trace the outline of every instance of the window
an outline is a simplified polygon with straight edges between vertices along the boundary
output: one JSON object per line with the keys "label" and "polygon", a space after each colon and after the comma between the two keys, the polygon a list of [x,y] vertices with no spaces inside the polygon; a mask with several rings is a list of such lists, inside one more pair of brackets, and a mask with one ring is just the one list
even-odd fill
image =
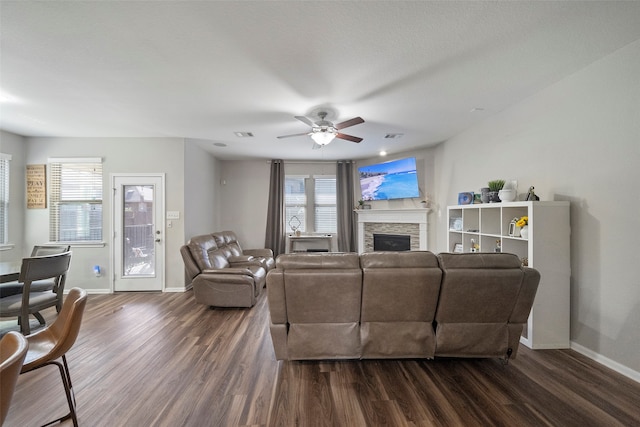
{"label": "window", "polygon": [[336,192],[336,176],[318,176],[286,175],[285,180],[285,228],[288,233],[296,231],[318,233],[335,233],[337,229]]}
{"label": "window", "polygon": [[318,233],[335,233],[337,229],[336,189],[336,177],[316,177],[314,180],[314,231]]}
{"label": "window", "polygon": [[0,244],[8,244],[8,220],[9,198],[9,179],[11,155],[0,153]]}
{"label": "window", "polygon": [[302,233],[306,231],[306,204],[307,200],[305,188],[306,181],[306,177],[302,176],[285,176],[285,228],[287,232],[294,232],[299,229]]}
{"label": "window", "polygon": [[102,241],[102,189],[103,183],[101,159],[50,159],[50,241],[55,242]]}

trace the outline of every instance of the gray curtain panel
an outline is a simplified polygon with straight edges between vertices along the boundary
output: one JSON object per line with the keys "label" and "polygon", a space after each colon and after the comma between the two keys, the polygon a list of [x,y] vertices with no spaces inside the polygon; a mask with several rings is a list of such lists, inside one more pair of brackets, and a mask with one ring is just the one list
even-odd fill
{"label": "gray curtain panel", "polygon": [[265,241],[265,247],[273,250],[274,257],[285,252],[284,219],[284,185],[285,179],[284,164],[283,160],[272,160],[271,164],[270,181],[269,195]]}
{"label": "gray curtain panel", "polygon": [[349,252],[356,251],[356,238],[355,215],[354,211],[355,203],[354,178],[353,173],[353,161],[338,161],[336,174],[337,198],[337,237],[338,251],[345,252]]}

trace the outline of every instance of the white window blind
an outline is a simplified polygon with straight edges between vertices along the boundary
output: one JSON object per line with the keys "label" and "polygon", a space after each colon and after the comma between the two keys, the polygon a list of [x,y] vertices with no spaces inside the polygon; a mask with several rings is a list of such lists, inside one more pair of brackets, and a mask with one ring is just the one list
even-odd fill
{"label": "white window blind", "polygon": [[336,195],[336,176],[316,176],[312,177],[300,175],[286,175],[285,180],[285,218],[286,232],[291,233],[297,229],[302,232],[333,233],[337,232]]}
{"label": "white window blind", "polygon": [[8,243],[8,221],[9,199],[10,162],[12,157],[11,155],[0,153],[0,244],[4,244]]}
{"label": "white window blind", "polygon": [[314,198],[314,208],[315,212],[314,219],[315,224],[314,228],[316,233],[335,233],[337,229],[336,189],[336,177],[314,177],[314,187],[315,191]]}
{"label": "white window blind", "polygon": [[50,241],[55,242],[96,241],[102,241],[102,205],[103,183],[101,159],[50,159]]}

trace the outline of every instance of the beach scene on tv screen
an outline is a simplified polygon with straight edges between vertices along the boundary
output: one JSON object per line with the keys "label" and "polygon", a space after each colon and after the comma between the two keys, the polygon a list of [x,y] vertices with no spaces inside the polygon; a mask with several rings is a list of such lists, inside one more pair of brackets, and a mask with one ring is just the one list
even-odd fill
{"label": "beach scene on tv screen", "polygon": [[363,200],[382,200],[419,197],[419,192],[415,158],[407,158],[378,164],[360,167],[359,170],[361,190]]}

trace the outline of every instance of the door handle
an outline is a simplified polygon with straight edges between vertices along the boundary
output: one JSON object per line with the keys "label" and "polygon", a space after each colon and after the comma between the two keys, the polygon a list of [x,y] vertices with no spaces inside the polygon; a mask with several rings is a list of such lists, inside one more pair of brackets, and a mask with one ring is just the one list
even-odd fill
{"label": "door handle", "polygon": [[162,240],[158,238],[159,239],[155,239],[155,242],[158,243]]}

